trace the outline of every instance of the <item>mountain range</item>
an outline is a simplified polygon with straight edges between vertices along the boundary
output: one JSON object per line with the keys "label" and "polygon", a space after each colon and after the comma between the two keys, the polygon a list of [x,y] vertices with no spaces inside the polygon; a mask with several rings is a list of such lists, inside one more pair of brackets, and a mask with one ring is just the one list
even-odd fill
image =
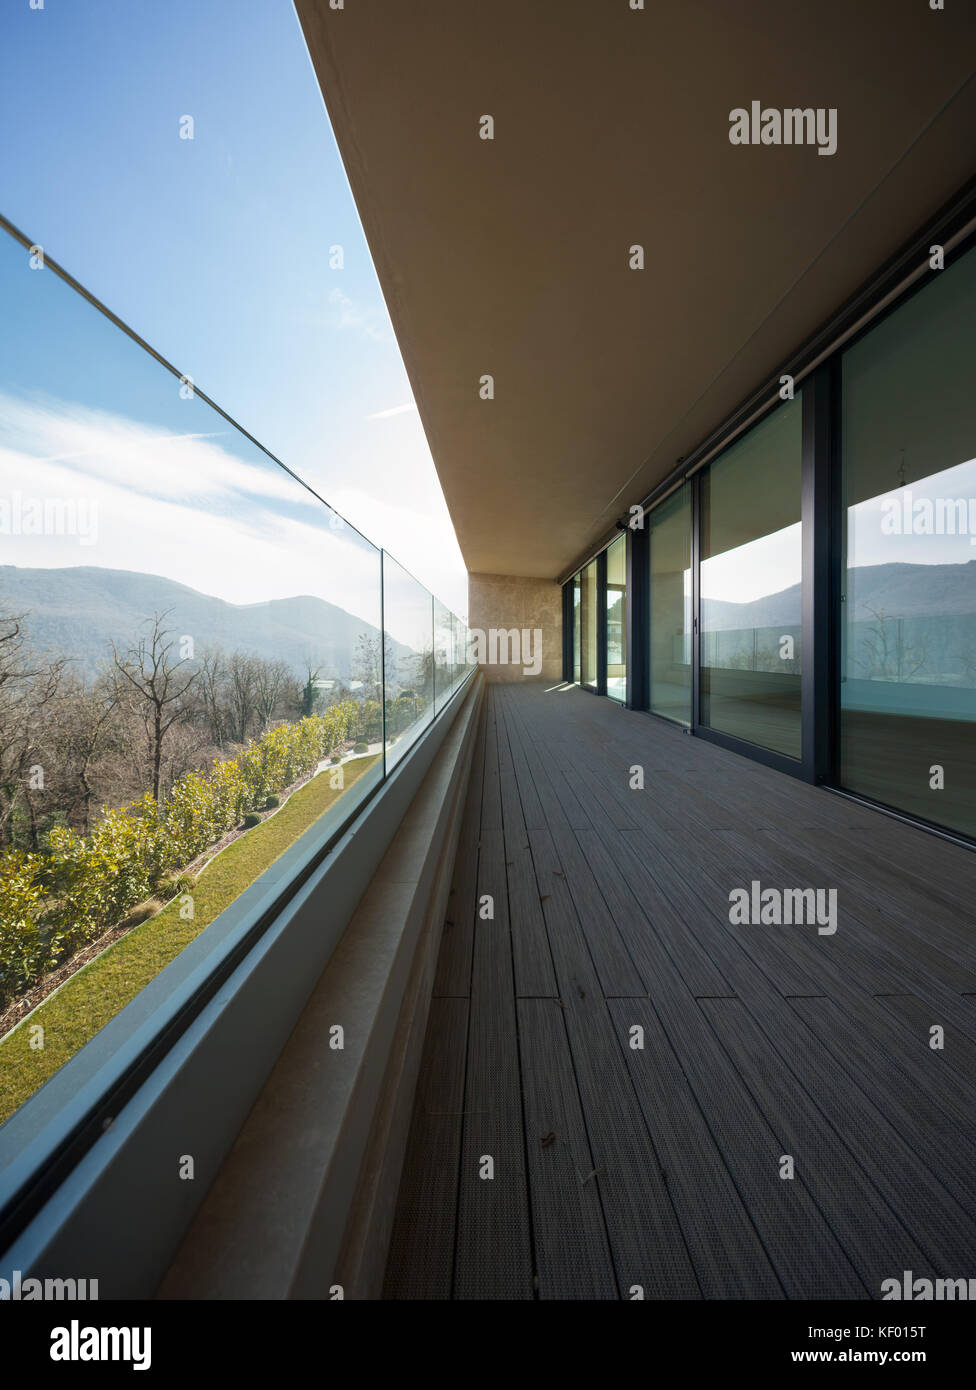
{"label": "mountain range", "polygon": [[[848,572],[846,600],[849,605],[848,620],[855,622],[874,620],[879,613],[900,618],[944,618],[976,614],[976,563],[975,559],[965,564],[927,565],[896,563],[852,568]],[[798,626],[801,620],[801,586],[797,584],[784,590],[744,603],[736,603],[711,598],[702,600],[702,622],[709,631]]]}
{"label": "mountain range", "polygon": [[[240,649],[285,662],[298,675],[304,674],[307,661],[320,670],[321,677],[348,681],[355,677],[360,637],[378,640],[378,628],[329,601],[305,595],[240,606],[200,592],[163,576],[95,567],[40,569],[0,565],[0,614],[24,615],[29,642],[35,650],[67,656],[90,676],[110,657],[113,640],[121,650],[139,641],[154,613],[166,613],[166,627],[174,636],[192,635],[197,656],[209,644],[229,652]],[[411,655],[410,648],[388,637],[388,652],[406,667]]]}

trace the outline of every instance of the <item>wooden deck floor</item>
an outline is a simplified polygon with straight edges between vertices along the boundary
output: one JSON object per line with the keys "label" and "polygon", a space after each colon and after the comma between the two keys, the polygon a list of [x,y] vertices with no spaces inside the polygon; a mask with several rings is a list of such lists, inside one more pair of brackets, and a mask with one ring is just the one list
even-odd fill
{"label": "wooden deck floor", "polygon": [[[442,948],[384,1292],[396,1299],[627,1299],[743,1299],[879,1298],[886,1277],[976,1277],[976,855],[583,692],[525,685],[489,687]],[[815,926],[730,925],[729,892],[756,879],[767,887],[838,889],[838,931],[820,936]],[[644,767],[644,791],[629,787],[634,764]],[[946,1030],[943,1050],[929,1046],[934,1024]],[[494,899],[492,920],[478,911],[484,896]],[[781,1177],[784,1155],[792,1156],[795,1177]]]}

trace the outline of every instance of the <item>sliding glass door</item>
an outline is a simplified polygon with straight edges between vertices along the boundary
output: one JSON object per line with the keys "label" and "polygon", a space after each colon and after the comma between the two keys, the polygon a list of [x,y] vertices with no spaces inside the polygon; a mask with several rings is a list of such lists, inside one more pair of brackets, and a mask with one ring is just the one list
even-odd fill
{"label": "sliding glass door", "polygon": [[[807,376],[802,393],[776,407],[646,514],[644,533],[620,536],[572,581],[579,613],[573,652],[574,672],[583,685],[623,701],[629,693],[654,713],[759,760],[976,840],[976,330],[976,247],[961,255]],[[627,590],[627,544],[635,546],[634,591]],[[628,648],[627,611],[635,621]]]}
{"label": "sliding glass door", "polygon": [[606,614],[607,618],[606,641],[607,672],[606,677],[607,695],[622,702],[626,701],[627,690],[626,638],[627,569],[626,558],[627,536],[623,534],[607,548]]}
{"label": "sliding glass door", "polygon": [[934,276],[931,282],[843,355],[842,437],[845,543],[840,700],[840,782],[845,788],[976,838],[976,386],[976,251]]}
{"label": "sliding glass door", "polygon": [[686,482],[648,517],[650,590],[649,595],[650,628],[649,643],[650,689],[649,706],[652,712],[687,726],[691,720],[692,658],[691,488]]}
{"label": "sliding glass door", "polygon": [[782,405],[710,465],[701,480],[700,653],[700,719],[701,725],[798,760],[801,756],[802,570],[801,522],[802,404],[799,397]]}
{"label": "sliding glass door", "polygon": [[581,572],[580,628],[581,632],[581,669],[580,680],[583,685],[596,687],[598,678],[597,667],[597,561],[593,560]]}
{"label": "sliding glass door", "polygon": [[577,573],[572,582],[573,650],[573,668],[572,679],[579,684],[581,677],[581,575]]}

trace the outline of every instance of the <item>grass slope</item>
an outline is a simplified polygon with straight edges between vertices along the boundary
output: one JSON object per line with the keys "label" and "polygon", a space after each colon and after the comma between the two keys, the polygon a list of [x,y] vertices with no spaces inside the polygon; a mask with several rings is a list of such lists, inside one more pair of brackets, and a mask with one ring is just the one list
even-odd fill
{"label": "grass slope", "polygon": [[[0,1044],[0,1125],[5,1121],[279,857],[344,793],[331,787],[327,771],[294,793],[277,813],[230,844],[201,875],[193,894],[194,920],[180,919],[178,898],[150,920],[127,933],[48,998]],[[379,760],[375,756],[355,759],[344,765],[345,791]],[[30,1048],[30,1027],[39,1024],[44,1028],[44,1049]]]}

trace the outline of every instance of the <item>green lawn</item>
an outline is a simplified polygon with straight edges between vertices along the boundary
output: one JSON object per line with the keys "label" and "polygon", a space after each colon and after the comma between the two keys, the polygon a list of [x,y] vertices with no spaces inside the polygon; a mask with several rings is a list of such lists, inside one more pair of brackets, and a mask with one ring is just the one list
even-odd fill
{"label": "green lawn", "polygon": [[[126,934],[67,982],[0,1043],[0,1124],[5,1120],[107,1023],[287,849],[344,793],[331,788],[327,770],[293,794],[279,811],[229,845],[202,874],[193,892],[194,920],[180,919],[178,898],[157,915]],[[346,790],[378,761],[378,755],[354,759],[343,766]],[[44,1049],[31,1049],[29,1028],[40,1023],[44,1028]]]}

